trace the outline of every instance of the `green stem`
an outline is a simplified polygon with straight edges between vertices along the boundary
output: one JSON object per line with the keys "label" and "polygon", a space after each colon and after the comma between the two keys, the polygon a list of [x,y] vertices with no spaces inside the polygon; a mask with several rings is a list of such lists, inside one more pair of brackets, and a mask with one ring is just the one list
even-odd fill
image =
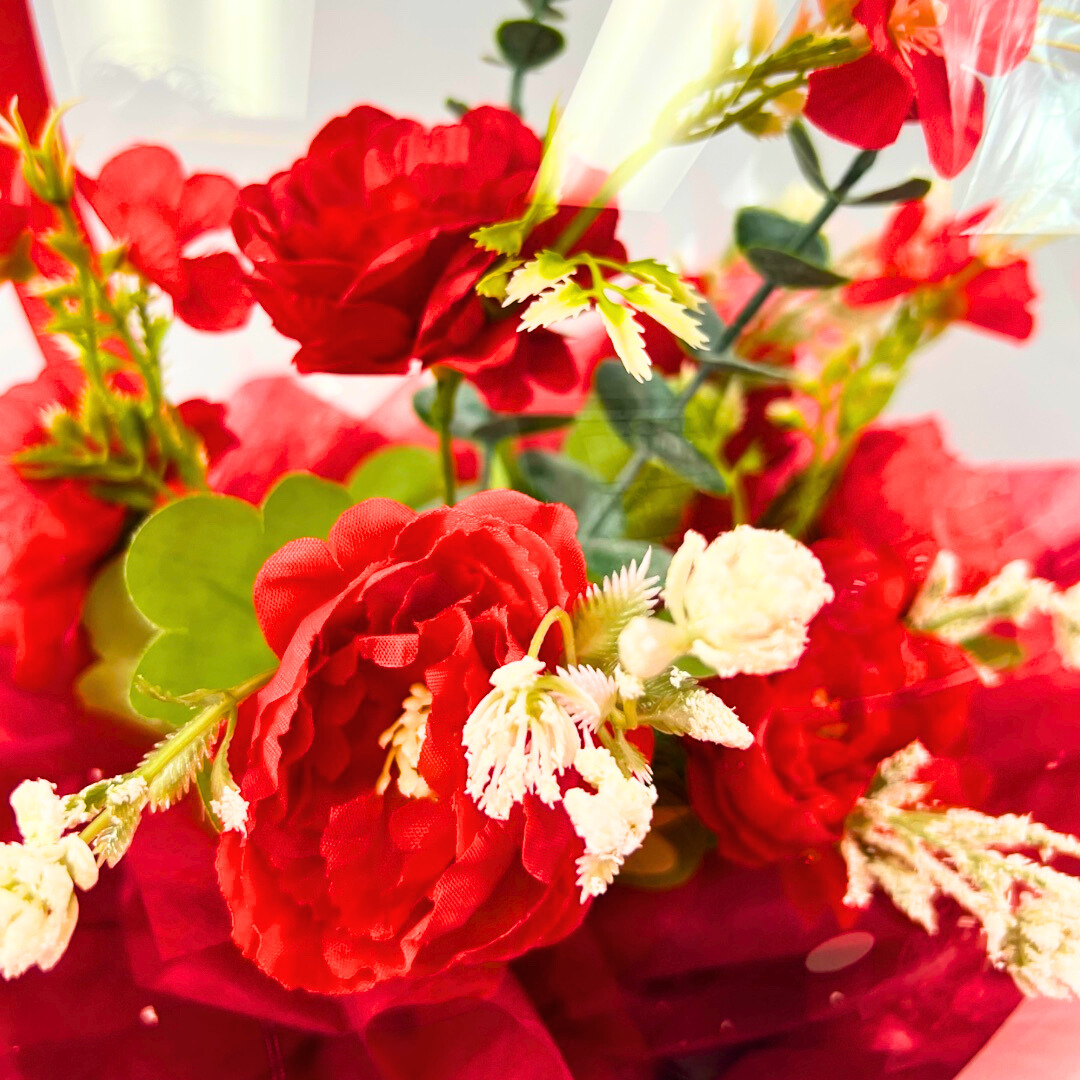
{"label": "green stem", "polygon": [[448,368],[436,368],[437,389],[432,411],[432,420],[438,433],[440,457],[443,477],[444,498],[446,505],[453,506],[456,501],[456,469],[452,441],[452,426],[456,393],[463,377],[460,373]]}
{"label": "green stem", "polygon": [[527,655],[536,659],[549,631],[554,624],[558,621],[563,637],[566,663],[571,666],[576,664],[576,647],[572,620],[565,610],[560,607],[555,607],[549,611],[539,625],[530,643]]}
{"label": "green stem", "polygon": [[[213,695],[215,699],[172,736],[161,743],[144,761],[139,767],[124,778],[141,778],[149,785],[167,768],[169,764],[220,723],[244,700],[266,685],[277,671],[273,669],[262,673],[229,690]],[[78,834],[84,843],[88,843],[110,825],[111,815],[106,808]]]}
{"label": "green stem", "polygon": [[523,92],[526,69],[516,66],[512,71],[509,95],[509,108],[520,118],[523,114]]}

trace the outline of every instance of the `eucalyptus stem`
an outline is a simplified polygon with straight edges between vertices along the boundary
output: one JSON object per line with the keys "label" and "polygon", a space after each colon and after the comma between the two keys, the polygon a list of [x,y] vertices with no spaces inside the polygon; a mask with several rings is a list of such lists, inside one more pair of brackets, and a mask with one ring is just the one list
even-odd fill
{"label": "eucalyptus stem", "polygon": [[518,66],[512,70],[508,102],[510,110],[520,118],[523,114],[523,99],[524,79],[526,72],[525,68]]}
{"label": "eucalyptus stem", "polygon": [[[850,191],[877,159],[877,151],[862,151],[855,159],[835,189],[830,192],[815,215],[794,238],[791,251],[797,255],[812,241],[843,202]],[[650,455],[639,447],[622,469],[606,495],[605,501],[582,528],[583,539],[595,535],[630,487]],[[765,279],[721,335],[711,352],[720,362],[736,343],[744,330],[778,287],[773,281]],[[703,360],[692,378],[677,398],[678,413],[684,414],[687,406],[712,373],[712,365]]]}
{"label": "eucalyptus stem", "polygon": [[444,498],[446,505],[453,506],[456,501],[456,468],[453,450],[452,435],[452,427],[456,394],[463,377],[460,373],[448,368],[436,368],[436,394],[432,409],[432,421],[438,434],[440,458],[443,478]]}

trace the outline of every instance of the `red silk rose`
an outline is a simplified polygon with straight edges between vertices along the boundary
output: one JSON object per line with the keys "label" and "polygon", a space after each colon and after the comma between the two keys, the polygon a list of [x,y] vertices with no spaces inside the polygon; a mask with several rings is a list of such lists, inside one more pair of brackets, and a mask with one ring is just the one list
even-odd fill
{"label": "red silk rose", "polygon": [[928,210],[923,202],[902,205],[893,215],[875,249],[871,266],[857,273],[855,281],[844,289],[845,302],[855,307],[881,303],[923,288],[933,289],[942,319],[966,322],[992,332],[1025,341],[1034,330],[1034,318],[1030,308],[1036,298],[1026,258],[1008,253],[1002,261],[989,262],[979,254],[968,231],[984,220],[990,212],[989,206],[967,217],[934,224],[927,222]]}
{"label": "red silk rose", "polygon": [[[234,744],[243,756],[241,789],[250,806],[248,835],[225,834],[218,853],[219,880],[233,917],[233,938],[250,958],[285,985],[333,993],[369,987],[396,976],[428,974],[456,965],[505,959],[563,936],[582,920],[573,862],[582,849],[564,812],[529,796],[504,822],[485,817],[465,793],[466,766],[461,733],[468,715],[488,691],[491,672],[522,656],[539,622],[552,606],[567,606],[587,585],[572,512],[509,491],[493,491],[420,515],[388,500],[369,500],[344,513],[326,541],[300,539],[271,557],[255,583],[255,604],[266,638],[282,660],[278,673],[246,711]],[[375,791],[387,754],[378,739],[401,715],[403,702],[420,682],[434,695],[418,766],[430,794],[407,799],[393,782],[383,795]]]}
{"label": "red silk rose", "polygon": [[[977,73],[994,76],[1017,66],[1031,48],[1038,11],[1036,0],[902,0],[862,0],[851,8],[851,18],[865,31],[871,49],[853,62],[817,71],[810,75],[804,115],[824,131],[841,140],[869,149],[880,149],[894,143],[905,120],[917,119],[921,123],[933,166],[944,177],[953,177],[968,164],[982,135],[985,92]],[[832,8],[848,7],[842,2]]]}
{"label": "red silk rose", "polygon": [[228,251],[191,257],[184,254],[187,245],[207,233],[227,229],[237,200],[238,187],[225,176],[199,173],[185,176],[181,163],[171,151],[161,146],[139,145],[122,152],[105,164],[97,180],[80,177],[80,189],[113,237],[128,244],[128,257],[143,275],[171,296],[176,316],[194,328],[206,331],[234,330],[247,322],[253,303],[236,256]]}
{"label": "red silk rose", "polygon": [[808,647],[796,668],[767,678],[739,678],[718,684],[717,691],[754,733],[756,742],[747,750],[732,750],[713,744],[689,743],[687,774],[692,806],[717,837],[719,853],[735,861],[755,866],[826,847],[840,840],[844,819],[870,782],[881,760],[919,738],[934,754],[953,750],[964,731],[968,702],[977,677],[961,649],[905,628],[900,620],[913,596],[903,565],[883,552],[875,552],[844,540],[825,540],[813,546],[837,595],[811,625]]}
{"label": "red silk rose", "polygon": [[[541,141],[511,111],[489,107],[474,109],[457,123],[428,129],[366,105],[328,123],[314,138],[306,156],[267,183],[244,188],[232,223],[239,244],[256,269],[250,286],[280,332],[301,343],[294,361],[301,372],[404,373],[413,357],[428,365],[442,362],[472,377],[496,408],[515,409],[531,401],[533,382],[549,390],[568,390],[577,383],[578,373],[563,338],[545,329],[520,335],[516,319],[491,315],[473,287],[498,257],[477,247],[468,235],[479,227],[522,214],[541,156]],[[625,253],[613,237],[616,214],[603,212],[583,241],[593,253],[619,258]],[[569,210],[539,228],[529,242],[538,249],[553,242],[569,221]]]}
{"label": "red silk rose", "polygon": [[11,459],[15,453],[43,439],[42,411],[54,405],[72,406],[82,386],[82,375],[69,360],[50,365],[34,382],[17,385],[0,396],[0,568],[0,643],[15,646],[15,676],[25,685],[44,686],[71,678],[87,657],[79,623],[83,599],[93,573],[119,540],[127,514],[122,507],[95,499],[83,483],[74,480],[24,481]]}

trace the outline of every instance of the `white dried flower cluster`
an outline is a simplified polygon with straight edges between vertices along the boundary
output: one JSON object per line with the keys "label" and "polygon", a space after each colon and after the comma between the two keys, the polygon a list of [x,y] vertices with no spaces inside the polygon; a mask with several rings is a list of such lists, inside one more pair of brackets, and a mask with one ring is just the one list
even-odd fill
{"label": "white dried flower cluster", "polygon": [[55,965],[67,947],[79,914],[75,888],[90,889],[98,880],[98,867],[90,849],[78,836],[61,834],[69,825],[62,801],[56,796],[53,784],[39,780],[23,782],[10,796],[23,843],[0,843],[0,975],[9,980],[36,966],[45,971]]}
{"label": "white dried flower cluster", "polygon": [[1010,562],[984,586],[972,595],[957,594],[959,571],[958,560],[952,552],[942,551],[937,555],[924,585],[912,606],[909,617],[912,626],[947,641],[958,644],[984,633],[995,621],[1008,620],[1022,626],[1035,612],[1046,610],[1054,589],[1049,583],[1033,576],[1030,564],[1022,559]]}
{"label": "white dried flower cluster", "polygon": [[507,819],[514,804],[521,802],[527,793],[535,793],[546,805],[554,805],[561,796],[558,777],[570,767],[581,744],[578,729],[569,713],[549,690],[558,689],[566,696],[575,696],[571,687],[543,681],[544,662],[528,656],[500,667],[491,677],[492,690],[474,709],[462,731],[468,769],[466,789],[484,813],[496,819]]}
{"label": "white dried flower cluster", "polygon": [[1031,565],[1023,560],[1012,561],[972,596],[958,593],[959,561],[952,552],[940,551],[908,615],[912,627],[960,646],[986,632],[997,622],[1006,620],[1023,627],[1037,612],[1051,615],[1055,647],[1067,668],[1080,669],[1080,583],[1062,591],[1051,582],[1033,576]]}
{"label": "white dried flower cluster", "polygon": [[672,623],[653,618],[636,618],[619,638],[620,663],[630,672],[646,679],[661,674],[681,655],[692,654],[725,678],[739,673],[768,674],[794,666],[806,646],[808,623],[833,596],[821,565],[809,549],[785,533],[740,526],[708,544],[699,533],[689,531],[669,567],[663,598]]}
{"label": "white dried flower cluster", "polygon": [[1080,669],[1080,582],[1070,588],[1057,593],[1049,599],[1048,607],[1053,625],[1055,646],[1066,666],[1075,669]]}
{"label": "white dried flower cluster", "polygon": [[210,808],[220,821],[223,831],[235,831],[246,837],[247,831],[247,818],[249,806],[237,787],[231,783],[227,783],[223,788],[219,797],[211,801]]}
{"label": "white dried flower cluster", "polygon": [[[529,331],[567,321],[595,307],[616,352],[627,371],[639,382],[652,379],[651,361],[645,349],[642,326],[635,317],[636,312],[646,314],[694,349],[705,349],[709,340],[693,314],[702,310],[703,299],[667,267],[656,263],[606,266],[639,279],[633,284],[623,286],[602,277],[596,260],[588,256],[566,257],[552,251],[544,251],[515,271],[508,281],[503,306],[533,300],[522,314],[518,330]],[[580,284],[572,279],[584,265],[592,273],[592,284]]]}
{"label": "white dried flower cluster", "polygon": [[577,862],[582,902],[605,891],[620,869],[626,857],[639,848],[650,828],[653,808],[657,795],[655,788],[632,777],[625,777],[612,755],[602,747],[587,747],[579,751],[574,760],[575,770],[595,792],[589,792],[583,788],[575,788],[564,793],[563,802],[577,835],[584,841],[585,852]]}
{"label": "white dried flower cluster", "polygon": [[[1007,815],[993,817],[965,809],[936,810],[919,807],[929,787],[914,778],[930,757],[918,743],[883,763],[877,783],[849,816],[841,848],[848,869],[849,885],[845,903],[864,908],[879,886],[903,912],[933,935],[938,929],[937,899],[946,895],[981,923],[990,962],[1010,973],[1024,994],[1056,997],[1080,996],[1080,880],[1046,865],[1058,853],[1080,858],[1080,839],[1048,829],[1025,816]],[[1038,850],[1041,862],[1020,854],[1020,850]]]}

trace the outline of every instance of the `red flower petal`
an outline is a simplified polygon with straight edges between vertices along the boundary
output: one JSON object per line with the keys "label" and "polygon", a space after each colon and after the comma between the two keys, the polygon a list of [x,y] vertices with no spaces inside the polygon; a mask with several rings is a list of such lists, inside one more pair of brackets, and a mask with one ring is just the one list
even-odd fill
{"label": "red flower petal", "polygon": [[931,161],[938,173],[947,178],[955,177],[970,161],[982,135],[985,92],[977,75],[947,70],[945,61],[938,57],[913,54],[912,64],[917,86],[918,111]]}
{"label": "red flower petal", "polygon": [[174,298],[176,315],[195,329],[211,331],[238,329],[248,321],[255,300],[247,286],[235,255],[223,252],[182,261],[185,277],[185,290],[182,295]]}
{"label": "red flower petal", "polygon": [[804,115],[823,131],[845,142],[868,149],[880,149],[893,143],[910,111],[914,94],[894,65],[876,53],[872,52],[849,64],[813,72],[808,79],[808,92]]}
{"label": "red flower petal", "polygon": [[227,229],[235,207],[239,192],[238,186],[229,178],[212,174],[194,174],[184,183],[178,207],[178,234],[181,245],[206,232]]}
{"label": "red flower petal", "polygon": [[1037,298],[1030,280],[1027,260],[1020,259],[1003,267],[991,267],[976,275],[963,290],[966,307],[962,317],[968,322],[993,332],[1020,340],[1026,340],[1034,331],[1034,318],[1027,306]]}

